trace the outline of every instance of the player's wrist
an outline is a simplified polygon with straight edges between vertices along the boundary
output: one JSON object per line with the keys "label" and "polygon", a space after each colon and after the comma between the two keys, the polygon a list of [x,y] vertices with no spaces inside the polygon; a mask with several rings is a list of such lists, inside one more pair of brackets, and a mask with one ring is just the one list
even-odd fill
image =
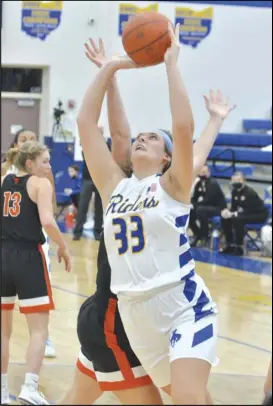
{"label": "player's wrist", "polygon": [[59,245],[59,249],[63,251],[69,250],[68,249],[68,248],[66,244],[64,243],[63,243]]}

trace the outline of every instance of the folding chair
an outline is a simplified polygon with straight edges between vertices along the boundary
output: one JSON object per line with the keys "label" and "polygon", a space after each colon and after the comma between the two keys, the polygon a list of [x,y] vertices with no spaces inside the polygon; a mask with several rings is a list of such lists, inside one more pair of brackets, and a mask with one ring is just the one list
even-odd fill
{"label": "folding chair", "polygon": [[[269,219],[272,218],[272,204],[270,203],[265,203],[265,206],[268,210],[268,216],[267,220],[263,223],[255,224],[247,224],[245,227],[245,246],[246,250],[254,250],[261,251],[262,249],[261,231],[264,226],[268,224]],[[255,234],[252,237],[251,232]]]}

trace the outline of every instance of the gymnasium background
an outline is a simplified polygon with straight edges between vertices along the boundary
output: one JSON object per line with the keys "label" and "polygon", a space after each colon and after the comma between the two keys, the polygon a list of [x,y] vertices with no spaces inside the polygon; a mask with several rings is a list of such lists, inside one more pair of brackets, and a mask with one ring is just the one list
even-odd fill
{"label": "gymnasium background", "polygon": [[[83,44],[90,37],[104,39],[107,51],[111,54],[123,52],[121,41],[122,22],[128,18],[128,14],[134,14],[144,8],[156,9],[170,18],[174,22],[189,11],[194,17],[200,40],[193,44],[181,35],[182,49],[179,61],[183,77],[191,99],[195,121],[195,139],[199,136],[208,118],[202,97],[210,88],[221,89],[238,107],[224,124],[222,132],[236,136],[244,131],[243,120],[256,119],[270,120],[269,129],[271,128],[272,82],[272,1],[173,1],[167,2],[69,1],[2,1],[2,88],[1,97],[2,119],[1,128],[2,154],[8,149],[16,128],[21,125],[37,131],[41,140],[45,140],[52,150],[52,164],[56,180],[57,191],[61,193],[70,181],[65,168],[75,160],[81,161],[81,152],[76,131],[75,118],[85,90],[97,70],[85,57]],[[118,76],[121,92],[132,128],[133,137],[140,130],[154,128],[170,128],[169,100],[164,64],[151,68],[134,71],[120,72]],[[36,85],[22,88],[16,85],[24,68],[35,78]],[[54,127],[53,111],[60,100],[63,104],[62,129]],[[105,137],[109,136],[105,107],[100,122],[105,126]],[[62,141],[70,141],[69,147]],[[207,28],[198,30],[202,25]]]}

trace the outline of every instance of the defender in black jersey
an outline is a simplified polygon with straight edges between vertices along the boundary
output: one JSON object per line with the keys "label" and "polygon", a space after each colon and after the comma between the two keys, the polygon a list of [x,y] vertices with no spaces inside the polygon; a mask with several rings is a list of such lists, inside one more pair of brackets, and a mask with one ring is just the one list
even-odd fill
{"label": "defender in black jersey", "polygon": [[98,381],[102,391],[116,391],[148,385],[152,383],[150,378],[145,371],[133,351],[124,330],[117,306],[117,298],[110,290],[111,269],[108,261],[103,232],[102,232],[97,261],[97,289],[94,295],[87,299],[82,305],[79,312],[77,330],[78,336],[81,346],[80,354],[77,362],[77,366],[81,372]]}
{"label": "defender in black jersey", "polygon": [[1,309],[6,310],[13,310],[16,298],[18,294],[20,313],[34,313],[53,310],[54,306],[45,257],[42,249],[42,245],[45,241],[39,216],[37,205],[31,200],[27,191],[27,183],[31,175],[26,175],[21,177],[11,174],[5,177],[3,181],[1,190],[2,198],[2,231],[1,235],[2,247],[1,265],[2,269]]}

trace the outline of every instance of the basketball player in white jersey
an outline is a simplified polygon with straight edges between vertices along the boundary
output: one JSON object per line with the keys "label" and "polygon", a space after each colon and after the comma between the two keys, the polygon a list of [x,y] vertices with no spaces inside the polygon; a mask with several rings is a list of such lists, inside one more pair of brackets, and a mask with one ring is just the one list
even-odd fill
{"label": "basketball player in white jersey", "polygon": [[[20,148],[26,142],[37,141],[37,136],[35,132],[22,128],[17,132],[13,141],[10,148]],[[17,174],[18,170],[15,165],[14,166],[12,162],[6,161],[2,164],[1,171],[2,176],[10,174]],[[49,336],[46,344],[45,353],[45,357],[50,358],[56,358],[56,351],[53,344],[52,340]],[[50,267],[49,244],[49,240],[44,230],[43,231],[46,241],[42,246],[46,261],[47,265],[47,269],[50,271]],[[55,188],[54,179],[51,169],[48,177],[53,187],[54,195],[54,205],[56,200],[55,195]],[[51,275],[49,272],[49,277]]]}
{"label": "basketball player in white jersey", "polygon": [[105,210],[105,236],[109,259],[112,270],[111,290],[118,295],[120,312],[127,335],[136,354],[156,385],[172,395],[175,404],[206,404],[206,388],[211,366],[216,360],[216,308],[203,281],[194,271],[194,264],[186,235],[186,230],[190,209],[190,193],[194,175],[193,166],[193,118],[187,94],[179,73],[177,62],[179,51],[179,26],[176,27],[176,37],[170,25],[169,31],[173,42],[165,55],[165,61],[168,77],[174,141],[162,130],[139,135],[132,149],[132,161],[134,173],[131,179],[127,179],[113,160],[99,131],[98,124],[102,104],[108,83],[117,70],[136,67],[128,57],[115,58],[103,67],[86,93],[78,118],[79,132],[88,167],[101,196]]}

